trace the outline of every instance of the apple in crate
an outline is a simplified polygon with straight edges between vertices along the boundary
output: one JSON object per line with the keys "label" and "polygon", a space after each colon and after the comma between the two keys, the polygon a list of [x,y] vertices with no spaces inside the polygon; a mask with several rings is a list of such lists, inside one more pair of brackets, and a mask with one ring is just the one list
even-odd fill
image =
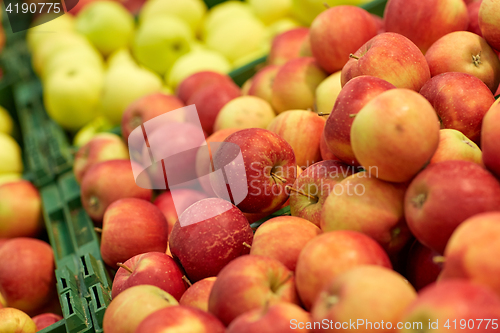
{"label": "apple in crate", "polygon": [[483,161],[486,167],[498,177],[500,177],[500,146],[498,143],[500,139],[500,103],[498,100],[486,114],[483,121],[481,136],[481,146],[483,153]]}
{"label": "apple in crate", "polygon": [[482,152],[478,145],[472,141],[461,132],[454,129],[440,129],[440,141],[437,149],[429,163],[433,164],[449,160],[461,160],[473,162],[478,164],[484,166],[482,158]]}
{"label": "apple in crate", "polygon": [[59,315],[51,313],[45,313],[36,316],[32,318],[32,319],[36,326],[37,327],[37,331],[40,331],[58,322],[64,318]]}
{"label": "apple in crate", "polygon": [[208,303],[210,294],[214,283],[215,283],[216,277],[210,277],[201,280],[191,285],[184,293],[179,301],[179,305],[194,307],[202,310],[208,312]]}
{"label": "apple in crate", "polygon": [[415,240],[411,247],[407,257],[406,270],[405,275],[408,280],[415,288],[418,291],[437,280],[442,270],[442,262],[439,262],[440,254]]}
{"label": "apple in crate", "polygon": [[419,241],[439,253],[443,253],[449,238],[457,227],[468,218],[483,212],[500,211],[500,184],[494,176],[478,164],[466,161],[446,161],[430,165],[416,176],[409,186],[405,196],[405,215],[409,228]]}
{"label": "apple in crate", "polygon": [[492,47],[498,51],[500,51],[500,5],[498,1],[492,0],[482,0],[482,2],[479,11],[479,26],[483,36],[486,40]]}
{"label": "apple in crate", "polygon": [[[92,219],[97,222],[102,221],[106,209],[114,202],[120,199],[127,198],[134,198],[146,200],[150,201],[152,194],[152,190],[148,188],[143,188],[138,186],[135,181],[132,166],[133,162],[129,160],[109,160],[97,164],[91,167],[85,174],[82,180],[81,189],[81,196],[82,204],[85,210]],[[149,184],[149,179],[145,178],[144,182]]]}
{"label": "apple in crate", "polygon": [[309,28],[297,28],[282,33],[274,37],[269,54],[266,62],[270,65],[282,65],[293,59],[299,58],[301,55],[301,51],[303,43],[308,38],[309,32]]}
{"label": "apple in crate", "polygon": [[129,151],[126,145],[119,136],[111,133],[97,133],[91,140],[81,147],[79,149],[75,156],[73,167],[73,172],[78,183],[81,183],[84,175],[91,167],[101,162],[109,160],[121,160],[119,159],[128,160],[129,158]]}
{"label": "apple in crate", "polygon": [[311,318],[310,314],[297,305],[289,303],[276,303],[278,304],[269,305],[263,309],[256,309],[243,313],[230,323],[227,329],[226,333],[265,333],[288,332],[298,332],[303,333],[312,332],[306,327],[306,323],[311,322]]}
{"label": "apple in crate", "polygon": [[354,333],[360,330],[369,333],[380,332],[380,327],[373,327],[373,323],[385,323],[384,328],[391,324],[395,328],[405,309],[417,298],[417,293],[404,277],[390,269],[383,267],[366,265],[354,268],[337,276],[322,290],[314,303],[311,313],[314,322],[322,322],[326,320],[334,323],[355,322],[362,325],[341,330]]}
{"label": "apple in crate", "polygon": [[38,190],[29,182],[25,180],[15,180],[17,181],[8,182],[0,186],[0,238],[31,237],[36,237],[41,230],[43,224],[41,214],[41,199]]}
{"label": "apple in crate", "polygon": [[180,83],[176,89],[176,94],[181,101],[189,105],[188,100],[196,93],[206,87],[213,86],[217,86],[234,87],[234,83],[229,76],[221,74],[216,72],[210,71],[201,71],[191,75],[185,79]]}
{"label": "apple in crate", "polygon": [[169,241],[169,246],[174,259],[178,260],[184,269],[189,279],[193,283],[208,277],[217,276],[220,270],[232,260],[244,254],[250,253],[247,245],[252,244],[253,233],[247,220],[241,211],[229,202],[219,198],[208,198],[197,202],[186,209],[174,226]]}
{"label": "apple in crate", "polygon": [[471,32],[465,31],[458,31],[446,35],[437,40],[426,53],[425,57],[428,63],[432,77],[448,72],[460,72],[469,74],[475,76],[485,83],[492,92],[495,92],[500,82],[500,61],[497,55],[489,45],[485,39]]}
{"label": "apple in crate", "polygon": [[399,34],[387,32],[377,35],[366,43],[352,55],[342,70],[342,87],[351,79],[363,75],[369,75],[384,79],[398,88],[407,88],[418,92],[422,87],[431,77],[429,67],[425,58],[421,52],[415,44],[407,38]]}
{"label": "apple in crate", "polygon": [[321,231],[317,226],[302,218],[291,216],[277,216],[261,224],[255,233],[250,252],[251,255],[259,255],[264,256],[278,260],[290,270],[295,271],[297,260],[301,251],[308,242],[321,233]]}
{"label": "apple in crate", "polygon": [[247,95],[254,96],[258,97],[263,99],[269,103],[272,103],[272,85],[277,73],[282,66],[276,65],[268,65],[257,72],[253,77],[250,84]]}
{"label": "apple in crate", "polygon": [[297,290],[306,309],[310,309],[323,288],[334,278],[340,274],[357,266],[362,265],[378,265],[383,267],[392,268],[391,262],[383,249],[371,238],[363,234],[353,231],[333,231],[317,236],[304,247],[299,256],[296,268],[296,284]]}
{"label": "apple in crate", "polygon": [[281,263],[275,259],[262,256],[252,255],[245,255],[234,260],[224,267],[218,275],[211,292],[209,300],[209,311],[220,319],[225,325],[229,325],[233,320],[243,313],[256,309],[262,309],[266,306],[282,302],[287,302],[295,304],[299,304],[299,300],[295,288],[293,273]]}
{"label": "apple in crate", "polygon": [[124,291],[111,301],[105,312],[103,322],[103,328],[106,333],[136,333],[137,328],[143,320],[151,314],[161,309],[178,305],[178,303],[174,297],[156,286],[148,285],[139,285],[130,288]]}
{"label": "apple in crate", "polygon": [[11,333],[34,333],[38,331],[38,329],[35,323],[27,314],[22,311],[15,308],[0,308],[0,332]]}
{"label": "apple in crate", "polygon": [[165,253],[167,248],[168,234],[168,225],[166,219],[158,208],[149,202],[144,200],[133,198],[127,198],[116,201],[109,206],[104,215],[100,250],[105,263],[112,268],[118,269],[118,263],[123,263],[137,255],[148,252],[160,252]]}
{"label": "apple in crate", "polygon": [[14,307],[31,315],[36,314],[39,309],[51,301],[56,295],[56,285],[54,272],[55,268],[53,251],[49,244],[36,239],[19,237],[11,240],[5,243],[0,249],[0,293],[6,301],[7,306]]}
{"label": "apple in crate", "polygon": [[123,291],[133,286],[140,285],[152,285],[156,286],[170,294],[178,301],[186,290],[186,284],[182,278],[184,274],[174,260],[168,254],[157,252],[149,252],[137,255],[124,262],[119,264],[119,268],[114,278],[112,288],[112,297],[113,299]]}
{"label": "apple in crate", "polygon": [[[423,86],[420,92],[431,104],[435,110],[441,123],[441,128],[446,128],[455,129],[461,132],[476,143],[480,141],[481,124],[486,113],[495,101],[493,94],[487,86],[479,79],[469,74],[452,72],[440,74],[434,77]],[[469,96],[474,96],[473,100]]]}
{"label": "apple in crate", "polygon": [[216,317],[211,314],[196,308],[181,306],[172,306],[172,307],[161,309],[151,314],[143,320],[134,333],[147,333],[176,332],[225,333],[225,326]]}

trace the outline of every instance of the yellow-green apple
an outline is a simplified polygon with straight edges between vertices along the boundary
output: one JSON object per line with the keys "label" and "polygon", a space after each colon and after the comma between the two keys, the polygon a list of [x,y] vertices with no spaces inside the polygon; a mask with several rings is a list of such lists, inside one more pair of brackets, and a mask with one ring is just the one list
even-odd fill
{"label": "yellow-green apple", "polygon": [[[226,176],[230,183],[245,183],[244,187],[248,189],[248,195],[236,206],[245,213],[271,213],[283,205],[288,199],[286,187],[292,185],[295,180],[297,171],[297,165],[292,147],[282,138],[276,134],[264,129],[251,128],[239,131],[226,138],[221,146],[214,155],[214,164],[216,171],[234,161],[235,151],[234,144],[240,148],[246,175],[243,179],[240,168],[226,168]],[[214,183],[212,177],[211,182],[214,192],[220,196],[227,192],[225,184],[221,185]],[[234,145],[228,145],[223,143],[229,143]]]}
{"label": "yellow-green apple", "polygon": [[139,19],[141,23],[158,16],[168,15],[178,17],[187,23],[193,32],[197,32],[200,27],[203,18],[207,10],[206,5],[203,1],[195,0],[171,0],[167,1],[157,0],[152,1],[146,1],[140,12]]}
{"label": "yellow-green apple", "polygon": [[272,85],[276,75],[281,66],[277,65],[268,65],[257,72],[253,78],[248,89],[247,95],[255,96],[260,98],[268,102],[268,103],[272,103]]}
{"label": "yellow-green apple", "polygon": [[106,209],[103,222],[100,252],[105,263],[112,268],[118,269],[118,263],[123,263],[135,256],[141,254],[148,252],[158,252],[165,253],[167,248],[168,236],[168,226],[165,218],[159,209],[148,201],[134,198],[125,198],[114,202]]}
{"label": "yellow-green apple", "polygon": [[79,149],[75,156],[73,170],[77,182],[81,183],[84,175],[92,166],[104,161],[111,160],[117,160],[121,159],[125,160],[129,160],[129,152],[127,147],[119,136],[111,133],[98,133],[87,143]]}
{"label": "yellow-green apple", "polygon": [[312,22],[310,30],[310,42],[312,53],[321,67],[327,72],[331,74],[335,72],[340,71],[349,60],[349,55],[355,52],[367,42],[377,35],[378,28],[370,14],[364,9],[354,6],[335,6],[324,11]]}
{"label": "yellow-green apple", "polygon": [[30,315],[36,314],[36,311],[52,300],[56,293],[56,287],[54,271],[54,258],[53,251],[49,244],[36,239],[19,237],[11,240],[5,243],[0,249],[0,292],[5,299],[7,306],[16,308]]}
{"label": "yellow-green apple", "polygon": [[208,304],[210,293],[217,277],[208,277],[197,282],[191,285],[184,293],[179,301],[179,305],[194,307],[202,310],[208,312]]}
{"label": "yellow-green apple", "polygon": [[209,135],[214,131],[218,131],[215,128],[215,123],[218,115],[221,110],[227,103],[236,98],[241,96],[240,88],[231,82],[222,81],[218,84],[212,84],[205,86],[203,86],[196,90],[189,98],[186,103],[187,106],[195,103],[203,130]]}
{"label": "yellow-green apple", "polygon": [[221,269],[234,259],[249,252],[247,245],[252,244],[253,233],[247,220],[241,211],[229,202],[219,198],[208,198],[195,203],[185,210],[173,227],[169,242],[169,246],[173,256],[182,266],[191,282],[195,282],[208,277],[217,276]]}
{"label": "yellow-green apple", "polygon": [[19,173],[0,173],[0,185],[4,185],[4,184],[16,181],[19,181],[23,179],[21,174]]}
{"label": "yellow-green apple", "polygon": [[320,142],[320,149],[322,160],[332,160],[341,161],[340,159],[335,156],[328,146],[328,145],[326,142],[324,131],[323,130],[322,138]]}
{"label": "yellow-green apple", "polygon": [[204,37],[210,32],[214,29],[219,26],[220,23],[232,18],[233,17],[249,17],[251,16],[255,18],[255,15],[253,14],[251,6],[247,3],[243,2],[228,1],[226,2],[220,3],[215,6],[209,10],[203,22],[202,33],[202,37]]}
{"label": "yellow-green apple", "polygon": [[234,84],[229,76],[221,74],[216,72],[210,71],[201,71],[191,75],[185,79],[177,86],[176,90],[176,94],[181,101],[187,103],[191,96],[197,92],[205,87],[213,85],[217,86],[226,84],[230,85]]}
{"label": "yellow-green apple", "polygon": [[[158,207],[165,217],[167,219],[169,235],[171,231],[178,218],[188,207],[197,202],[208,197],[205,193],[191,189],[187,188],[183,188],[179,189],[175,189],[171,191],[167,191],[157,196],[153,203]],[[172,197],[175,196],[175,203]]]}
{"label": "yellow-green apple", "polygon": [[0,308],[0,331],[3,333],[34,333],[38,331],[37,327],[33,320],[24,312],[15,308]]}
{"label": "yellow-green apple", "polygon": [[310,25],[313,20],[322,12],[326,10],[327,8],[340,5],[351,5],[358,6],[370,2],[369,0],[303,0],[292,0],[292,12],[293,16],[300,20],[303,24]]}
{"label": "yellow-green apple", "polygon": [[306,219],[315,225],[319,227],[321,222],[322,210],[326,200],[331,192],[338,183],[356,171],[353,168],[341,162],[333,160],[326,160],[314,164],[305,169],[297,178],[293,186],[289,188],[290,194],[290,207],[292,215]]}
{"label": "yellow-green apple", "polygon": [[406,224],[404,216],[404,200],[407,187],[405,184],[397,184],[384,181],[376,178],[367,171],[363,171],[346,178],[333,188],[330,194],[324,203],[321,218],[321,228],[323,232],[338,230],[351,230],[363,233],[378,242],[387,252],[391,256],[398,254],[411,238],[411,234]]}
{"label": "yellow-green apple", "polygon": [[273,82],[272,91],[272,105],[276,112],[280,113],[284,111],[298,109],[313,109],[315,93],[317,87],[327,76],[325,72],[320,68],[316,60],[311,57],[304,57],[295,59],[289,61],[280,68]]}
{"label": "yellow-green apple", "polygon": [[405,276],[417,291],[436,281],[442,270],[442,264],[436,260],[440,255],[439,253],[423,245],[416,240],[415,240],[411,247],[407,257],[407,260],[405,270]]}
{"label": "yellow-green apple", "polygon": [[296,286],[302,302],[306,309],[310,309],[319,295],[322,289],[326,287],[331,280],[340,274],[360,265],[376,265],[389,268],[393,268],[387,255],[380,245],[375,241],[366,235],[353,231],[332,231],[318,236],[309,242],[300,253],[297,263],[296,270]]}
{"label": "yellow-green apple", "polygon": [[430,78],[430,71],[426,59],[416,45],[407,38],[399,34],[387,32],[377,35],[366,43],[352,55],[342,70],[342,86],[355,77],[363,75],[368,75],[378,77],[385,80],[399,88],[407,88],[418,92],[421,88]]}
{"label": "yellow-green apple", "polygon": [[351,79],[339,94],[328,118],[325,125],[324,132],[325,140],[330,151],[339,159],[350,165],[358,166],[359,164],[352,150],[350,136],[352,123],[356,114],[371,100],[380,94],[390,89],[394,89],[397,87],[382,79],[371,76],[361,76]]}
{"label": "yellow-green apple", "polygon": [[73,139],[73,145],[77,148],[81,147],[91,140],[96,134],[104,132],[109,132],[115,127],[108,119],[101,115],[102,116],[98,116],[81,128],[75,135]]}
{"label": "yellow-green apple", "polygon": [[466,219],[479,213],[493,211],[500,211],[500,184],[496,178],[477,163],[455,160],[457,161],[446,161],[430,165],[414,178],[408,188],[405,198],[405,215],[409,228],[419,241],[437,252],[442,253],[453,231]]}
{"label": "yellow-green apple", "polygon": [[[422,2],[418,0],[389,0],[385,8],[384,17],[385,28],[387,32],[391,32],[398,33],[407,37],[425,54],[434,42],[443,36],[451,32],[467,30],[469,20],[467,8],[463,0],[429,0]],[[427,29],[430,25],[434,29]]]}
{"label": "yellow-green apple", "polygon": [[290,60],[295,59],[301,57],[300,52],[305,39],[308,38],[309,32],[309,28],[297,28],[282,33],[273,38],[270,52],[266,62],[270,65],[283,65]]}
{"label": "yellow-green apple", "polygon": [[22,155],[20,146],[10,135],[0,132],[0,174],[13,173],[22,173],[23,169]]}
{"label": "yellow-green apple", "polygon": [[478,78],[485,83],[492,92],[495,92],[500,82],[500,61],[497,55],[485,39],[471,32],[465,31],[459,31],[445,35],[435,42],[427,52],[425,56],[429,66],[432,77],[448,72],[460,72],[470,74]]}
{"label": "yellow-green apple", "polygon": [[438,147],[440,126],[437,115],[430,103],[421,95],[409,89],[392,89],[382,93],[367,103],[356,115],[351,128],[351,143],[354,154],[359,163],[374,176],[383,180],[393,182],[406,182],[415,176],[429,161]]}
{"label": "yellow-green apple", "polygon": [[221,108],[217,116],[213,125],[213,130],[216,131],[229,128],[238,128],[242,129],[249,128],[267,128],[276,116],[274,111],[269,102],[259,97],[246,95],[248,96],[243,96],[237,97],[230,101]]}
{"label": "yellow-green apple", "polygon": [[481,4],[482,0],[477,0],[467,4],[467,8],[469,17],[469,25],[467,30],[476,34],[482,37],[483,37],[482,34],[481,30],[479,26],[479,11]]}
{"label": "yellow-green apple", "polygon": [[[490,89],[478,78],[469,74],[454,72],[450,72],[435,76],[423,86],[420,92],[431,104],[435,110],[439,118],[442,128],[449,128],[458,130],[474,142],[479,142],[482,122],[484,116],[495,101],[495,99]],[[468,98],[473,95],[473,99]]]}
{"label": "yellow-green apple", "polygon": [[[205,146],[199,147],[196,157],[196,172],[199,182],[201,186],[205,192],[209,197],[214,197],[216,196],[214,192],[209,177],[203,177],[207,175],[213,171],[211,167],[211,153]],[[215,132],[206,139],[207,146],[213,143],[218,144],[216,143],[222,142],[230,135],[240,130],[236,128],[229,128],[221,130]]]}
{"label": "yellow-green apple", "polygon": [[52,313],[43,313],[32,318],[32,319],[35,324],[37,328],[37,331],[40,331],[58,322],[64,318],[60,316],[60,315]]}
{"label": "yellow-green apple", "polygon": [[266,307],[264,309],[256,309],[243,313],[230,323],[227,329],[226,333],[260,333],[293,332],[298,332],[302,333],[311,332],[309,328],[304,327],[312,321],[310,314],[297,305],[289,303],[278,303]]}
{"label": "yellow-green apple", "polygon": [[492,47],[498,51],[500,51],[500,24],[499,26],[500,18],[500,5],[498,1],[492,0],[483,0],[480,6],[479,13],[479,26],[483,36],[486,40]]}
{"label": "yellow-green apple", "polygon": [[500,212],[490,212],[475,215],[462,223],[453,233],[447,245],[444,253],[445,257],[444,267],[439,279],[441,281],[452,279],[466,279],[470,281],[490,287],[500,297],[500,281],[496,278],[500,271],[500,266],[497,260],[491,260],[490,254],[497,253],[500,247],[497,240],[500,235]]}
{"label": "yellow-green apple", "polygon": [[500,146],[498,143],[500,139],[500,102],[497,101],[486,114],[483,120],[481,135],[481,146],[483,154],[483,161],[485,166],[498,177],[500,177]]}
{"label": "yellow-green apple", "polygon": [[[82,204],[85,210],[94,221],[98,222],[102,221],[105,211],[109,205],[118,200],[124,198],[136,198],[146,200],[150,200],[152,195],[152,189],[139,187],[134,180],[133,167],[134,162],[127,160],[108,160],[94,165],[88,169],[83,178],[81,184],[81,196]],[[145,178],[144,181],[147,182],[150,180]]]}
{"label": "yellow-green apple", "polygon": [[151,314],[161,309],[178,305],[178,303],[175,298],[163,290],[155,286],[147,285],[137,285],[126,290],[112,300],[105,312],[103,322],[103,328],[106,333],[135,333],[137,328],[142,321]]}
{"label": "yellow-green apple", "polygon": [[318,85],[316,89],[315,96],[316,111],[321,114],[327,114],[331,113],[334,106],[337,98],[342,89],[341,80],[341,70],[332,74]]}
{"label": "yellow-green apple", "polygon": [[[488,288],[466,280],[452,280],[432,284],[420,291],[417,299],[408,306],[404,314],[400,319],[404,326],[401,324],[399,332],[403,333],[432,332],[450,332],[454,333],[463,332],[493,332],[500,318],[500,299]],[[481,321],[482,325],[478,326]]]}
{"label": "yellow-green apple", "polygon": [[[178,98],[174,96],[161,93],[154,93],[142,97],[130,104],[123,113],[121,124],[122,135],[125,141],[128,142],[129,135],[135,128],[156,117],[171,111],[179,109],[185,106],[183,102]],[[172,117],[172,121],[184,122],[186,120],[177,116],[180,114],[177,113]]]}
{"label": "yellow-green apple", "polygon": [[48,32],[58,31],[63,32],[74,32],[75,20],[74,15],[59,15],[53,12],[38,16],[33,20],[32,27],[27,30],[26,39],[29,50],[33,52],[37,48],[44,44],[44,42],[54,37],[54,34]]}
{"label": "yellow-green apple", "polygon": [[41,212],[42,207],[41,199],[38,190],[29,182],[25,180],[17,180],[0,185],[0,238],[30,237],[34,237],[38,235],[42,228],[43,224]]}
{"label": "yellow-green apple", "polygon": [[113,52],[121,48],[128,47],[132,39],[134,31],[134,18],[118,1],[97,1],[90,4],[81,10],[76,18],[75,27],[76,31],[83,34],[103,55],[107,56]]}
{"label": "yellow-green apple", "polygon": [[129,288],[138,285],[154,285],[165,291],[179,301],[182,295],[185,291],[187,287],[182,278],[184,274],[183,273],[176,262],[168,254],[157,252],[149,252],[137,255],[120,264],[113,281],[112,290],[112,299],[116,298],[120,293]]}
{"label": "yellow-green apple", "polygon": [[6,134],[11,135],[13,134],[14,126],[14,122],[11,116],[7,110],[3,107],[0,106],[0,132]]}
{"label": "yellow-green apple", "polygon": [[263,223],[257,230],[255,234],[250,252],[251,255],[259,255],[264,256],[278,260],[283,264],[291,271],[295,271],[296,263],[300,252],[309,241],[321,233],[320,229],[308,221],[302,218],[291,216],[278,216]]}
{"label": "yellow-green apple", "polygon": [[428,164],[433,164],[449,160],[461,160],[473,162],[483,166],[482,153],[478,146],[461,132],[454,129],[440,129],[440,138],[438,147]]}
{"label": "yellow-green apple", "polygon": [[290,14],[291,6],[291,0],[274,0],[270,1],[264,0],[249,0],[248,2],[254,14],[262,21],[266,24],[270,24],[281,19],[286,17]]}
{"label": "yellow-green apple", "polygon": [[[380,325],[384,325],[382,331],[388,332],[395,328],[401,316],[409,305],[417,298],[417,293],[404,277],[392,270],[384,267],[368,265],[352,268],[352,269],[337,276],[323,288],[313,305],[311,312],[313,322],[321,322],[326,321],[336,323],[345,323],[356,322],[356,327],[345,325],[341,331],[346,332],[357,332],[360,328],[363,332],[372,333],[381,331]],[[374,326],[372,323],[377,323],[380,327]]]}
{"label": "yellow-green apple", "polygon": [[277,134],[288,142],[291,146],[295,154],[296,162],[299,167],[304,169],[321,160],[320,146],[321,137],[325,123],[325,119],[318,116],[315,112],[304,110],[290,110],[279,114],[267,127],[268,130]]}
{"label": "yellow-green apple", "polygon": [[300,303],[295,287],[293,272],[278,260],[262,256],[254,255],[246,255],[235,259],[222,269],[217,278],[212,288],[209,299],[209,311],[220,319],[225,325],[229,325],[233,320],[243,313],[256,309],[261,309],[267,306],[282,302],[286,302],[296,304]]}
{"label": "yellow-green apple", "polygon": [[225,326],[216,317],[209,313],[193,307],[179,305],[158,310],[144,319],[137,328],[135,333],[150,333],[173,332],[212,333],[225,333]]}

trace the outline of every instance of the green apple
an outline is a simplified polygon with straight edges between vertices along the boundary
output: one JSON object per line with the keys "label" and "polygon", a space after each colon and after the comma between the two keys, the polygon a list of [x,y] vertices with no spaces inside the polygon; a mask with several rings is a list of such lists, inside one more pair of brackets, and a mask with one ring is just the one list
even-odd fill
{"label": "green apple", "polygon": [[266,30],[266,43],[271,43],[274,38],[275,37],[280,34],[287,31],[297,28],[301,27],[301,24],[297,21],[291,18],[287,17],[276,21],[268,26]]}
{"label": "green apple", "polygon": [[173,89],[175,89],[179,83],[192,74],[201,71],[212,71],[224,74],[228,73],[231,69],[231,65],[226,58],[216,51],[206,50],[200,50],[198,51],[191,52],[180,57],[173,66],[166,77],[167,84]]}
{"label": "green apple", "polygon": [[13,173],[22,173],[23,169],[21,150],[17,142],[13,138],[6,134],[0,132],[0,174]]}
{"label": "green apple", "polygon": [[270,44],[268,43],[262,43],[260,47],[254,51],[245,55],[233,61],[232,66],[233,70],[244,66],[248,64],[269,54],[270,50]]}
{"label": "green apple", "polygon": [[315,96],[315,100],[316,108],[318,113],[322,113],[329,114],[333,109],[337,97],[342,89],[341,82],[341,71],[332,74],[318,85],[316,89]]}
{"label": "green apple", "polygon": [[207,10],[206,4],[201,0],[151,0],[146,2],[142,8],[139,18],[139,21],[142,23],[151,19],[157,16],[172,15],[182,20],[189,26],[193,32],[197,32],[199,29],[204,16]]}
{"label": "green apple", "polygon": [[80,147],[84,145],[89,141],[96,135],[99,133],[110,131],[114,127],[112,123],[106,118],[102,116],[98,116],[94,119],[88,123],[79,130],[76,134],[73,140],[73,145],[76,147]]}
{"label": "green apple", "polygon": [[293,16],[307,26],[309,26],[316,17],[323,11],[330,7],[341,5],[351,5],[358,6],[369,2],[373,0],[292,0],[292,9],[291,9]]}
{"label": "green apple", "polygon": [[291,11],[292,0],[248,0],[254,14],[263,22],[268,25],[280,19],[282,19],[289,15]]}
{"label": "green apple", "polygon": [[[58,15],[54,13],[49,14],[41,15],[32,23],[33,27],[27,30],[26,36],[28,47],[33,53],[40,45],[43,45],[46,40],[58,35],[58,33],[69,32],[74,32],[75,28],[75,18],[71,15],[63,15],[53,19],[50,17]],[[45,23],[38,25],[36,25],[40,23],[45,21]]]}
{"label": "green apple", "polygon": [[228,2],[223,2],[213,7],[208,13],[203,23],[202,32],[202,36],[205,38],[207,34],[216,28],[220,24],[232,18],[255,17],[249,4],[237,1],[226,1]]}
{"label": "green apple", "polygon": [[[0,186],[4,184],[12,182],[21,180],[22,179],[22,175],[19,173],[6,173],[4,174],[0,174]],[[0,295],[0,304],[2,303],[1,299],[2,297],[0,293]]]}
{"label": "green apple", "polygon": [[193,34],[189,27],[185,22],[178,18],[166,15],[162,16],[156,16],[140,25],[136,34],[133,44],[133,53],[138,62],[161,75],[165,75],[177,59],[190,51],[193,38]]}
{"label": "green apple", "polygon": [[0,132],[3,133],[7,134],[12,135],[13,129],[13,121],[10,115],[7,110],[0,106]]}
{"label": "green apple", "polygon": [[74,63],[78,63],[82,66],[94,66],[102,71],[104,70],[104,61],[100,53],[94,48],[90,46],[82,46],[69,49],[65,49],[59,52],[49,59],[47,61],[45,65],[42,69],[40,75],[43,81],[44,80],[55,72],[68,67],[69,66],[74,66]]}
{"label": "green apple", "polygon": [[92,66],[83,66],[77,63],[73,63],[55,72],[44,81],[44,104],[49,116],[65,129],[72,131],[78,130],[96,117],[98,113],[98,108],[103,86],[103,80],[104,76],[102,70]]}
{"label": "green apple", "polygon": [[95,1],[84,7],[79,13],[76,20],[76,30],[86,36],[90,41],[102,54],[106,56],[118,49],[129,46],[134,32],[134,20],[132,15],[119,2],[113,1]]}

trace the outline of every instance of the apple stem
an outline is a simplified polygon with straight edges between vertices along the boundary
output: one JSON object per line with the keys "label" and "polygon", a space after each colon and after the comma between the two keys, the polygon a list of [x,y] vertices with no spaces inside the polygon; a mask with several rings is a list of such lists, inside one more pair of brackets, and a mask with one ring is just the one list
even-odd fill
{"label": "apple stem", "polygon": [[276,286],[272,289],[275,291],[276,291],[282,286],[290,280],[293,276],[293,272],[289,272],[288,276]]}
{"label": "apple stem", "polygon": [[434,256],[432,260],[433,260],[433,262],[437,264],[441,264],[446,262],[446,258],[443,256]]}
{"label": "apple stem", "polygon": [[308,197],[313,200],[317,202],[319,201],[319,198],[317,197],[304,192],[304,191],[296,189],[290,186],[287,186],[286,189]]}
{"label": "apple stem", "polygon": [[329,113],[318,112],[318,116],[326,116],[331,114]]}
{"label": "apple stem", "polygon": [[183,275],[182,278],[182,280],[186,282],[190,288],[192,285],[192,284],[186,276],[187,275]]}
{"label": "apple stem", "polygon": [[96,232],[101,234],[103,230],[101,228],[95,227],[94,228],[95,232]]}
{"label": "apple stem", "polygon": [[286,183],[286,179],[282,177],[275,174],[276,173],[271,172],[271,176],[274,178],[276,178],[281,181],[281,182]]}
{"label": "apple stem", "polygon": [[360,58],[354,55],[355,54],[350,54],[349,57],[354,59],[359,60]]}
{"label": "apple stem", "polygon": [[331,8],[329,4],[325,2],[323,3],[324,7],[327,7],[325,8],[330,9]]}
{"label": "apple stem", "polygon": [[349,114],[349,117],[352,118],[356,117],[357,114]]}
{"label": "apple stem", "polygon": [[129,272],[129,273],[133,273],[132,269],[131,269],[127,266],[122,263],[117,263],[117,266],[122,268]]}
{"label": "apple stem", "polygon": [[248,248],[251,249],[251,245],[247,244],[249,243],[243,242],[243,245]]}

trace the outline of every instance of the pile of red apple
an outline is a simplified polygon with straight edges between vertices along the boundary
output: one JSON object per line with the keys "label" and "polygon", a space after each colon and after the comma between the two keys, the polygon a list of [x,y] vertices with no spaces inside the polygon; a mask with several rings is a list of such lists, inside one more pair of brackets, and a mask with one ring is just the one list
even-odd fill
{"label": "pile of red apple", "polygon": [[[500,92],[500,0],[389,0],[382,20],[355,6],[340,6],[327,9],[309,27],[287,32],[275,38],[267,64],[240,89],[225,75],[202,71],[183,80],[174,96],[153,93],[130,104],[122,119],[122,138],[112,134],[98,134],[77,152],[74,168],[84,208],[101,231],[101,251],[104,262],[115,272],[111,300],[104,317],[104,333],[204,332],[259,333],[339,331],[460,332],[494,332],[500,328],[500,263],[495,257],[500,251],[500,102],[493,97]],[[205,149],[188,151],[178,165],[184,176],[195,180],[186,188],[159,191],[138,184],[128,151],[148,156],[148,147],[126,147],[131,131],[157,117],[195,103],[207,143],[222,142],[239,145],[247,175],[228,175],[246,180],[249,194],[236,205],[220,198],[205,175],[210,163]],[[193,124],[171,116],[171,122],[147,138],[163,142],[162,157],[188,150],[187,138],[193,137]],[[318,85],[335,75],[342,90],[320,93],[334,105],[329,115],[317,112]],[[0,292],[5,296],[5,259],[13,252],[0,247]],[[250,225],[289,205],[291,214],[265,220],[255,231]],[[141,184],[153,184],[164,175],[152,169]]]}

